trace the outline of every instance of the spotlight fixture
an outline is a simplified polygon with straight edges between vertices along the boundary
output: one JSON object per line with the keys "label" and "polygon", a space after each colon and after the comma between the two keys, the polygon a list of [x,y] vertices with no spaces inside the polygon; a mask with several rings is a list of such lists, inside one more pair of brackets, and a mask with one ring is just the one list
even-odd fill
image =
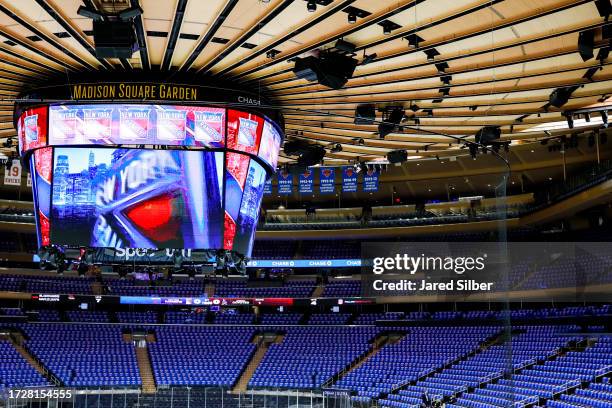
{"label": "spotlight fixture", "polygon": [[408,159],[408,155],[407,151],[402,149],[403,150],[395,150],[391,151],[387,154],[387,158],[390,164],[402,163],[407,161]]}
{"label": "spotlight fixture", "polygon": [[311,0],[307,1],[307,11],[310,12],[315,12],[317,8],[316,2],[314,0]]}
{"label": "spotlight fixture", "polygon": [[426,53],[427,61],[432,62],[434,61],[435,57],[440,55],[440,54],[435,48],[431,48],[424,51],[425,55]]}
{"label": "spotlight fixture", "polygon": [[587,123],[590,123],[591,120],[590,113],[586,112],[584,115],[584,118]]}
{"label": "spotlight fixture", "polygon": [[118,14],[119,19],[123,21],[128,21],[137,17],[143,14],[143,9],[140,7],[131,7],[122,11]]}
{"label": "spotlight fixture", "polygon": [[609,16],[612,12],[612,5],[611,5],[609,0],[595,0],[595,4],[598,11],[601,17],[602,17],[607,21],[609,18]]}
{"label": "spotlight fixture", "polygon": [[341,144],[339,143],[335,144],[330,150],[331,153],[337,153],[342,151],[343,149]]}
{"label": "spotlight fixture", "polygon": [[368,124],[372,124],[376,118],[376,110],[375,105],[371,104],[364,105],[358,105],[355,110],[354,124],[361,124],[359,125]]}
{"label": "spotlight fixture", "polygon": [[423,38],[422,38],[415,33],[413,33],[409,35],[404,37],[408,42],[409,47],[416,48],[418,48],[419,45],[423,40],[424,42]]}
{"label": "spotlight fixture", "polygon": [[414,111],[412,112],[417,112],[420,108],[416,103],[412,103],[410,106],[410,110]]}
{"label": "spotlight fixture", "polygon": [[364,56],[361,62],[361,65],[366,65],[372,62],[377,58],[377,54],[375,53],[367,55],[364,54]]}
{"label": "spotlight fixture", "polygon": [[80,6],[77,11],[77,14],[83,17],[90,18],[95,21],[102,21],[104,18],[103,14],[100,13],[93,9],[89,8],[85,6]]}
{"label": "spotlight fixture", "polygon": [[444,88],[440,88],[438,92],[442,95],[444,96],[448,96],[450,92],[450,88],[448,87],[442,87]]}
{"label": "spotlight fixture", "polygon": [[[550,94],[549,99],[549,104],[555,107],[559,108],[567,103],[571,95],[578,87],[576,85],[575,87],[571,87],[557,88]],[[544,110],[547,111],[547,108]]]}
{"label": "spotlight fixture", "polygon": [[398,24],[390,20],[383,20],[378,23],[383,29],[383,34],[385,35],[389,35],[393,31],[402,27]]}
{"label": "spotlight fixture", "polygon": [[440,79],[441,82],[446,85],[449,85],[452,79],[452,76],[448,75],[443,75],[445,76],[441,76]]}
{"label": "spotlight fixture", "polygon": [[271,59],[275,59],[278,54],[280,54],[281,51],[275,49],[271,49],[266,52],[266,58]]}
{"label": "spotlight fixture", "polygon": [[491,145],[500,138],[501,134],[501,128],[498,126],[485,126],[478,131],[475,136],[475,142],[485,146]]}
{"label": "spotlight fixture", "polygon": [[602,120],[605,129],[606,128],[608,127],[608,112],[604,110],[600,112]]}
{"label": "spotlight fixture", "polygon": [[446,72],[446,71],[449,67],[448,63],[444,62],[440,63],[436,63],[435,66],[438,72],[438,73],[442,74]]}
{"label": "spotlight fixture", "polygon": [[382,139],[387,135],[391,133],[401,122],[405,115],[405,110],[401,107],[387,107],[382,112],[382,116],[383,122],[378,125],[378,129],[379,137]]}
{"label": "spotlight fixture", "polygon": [[355,24],[358,18],[363,18],[367,17],[372,14],[371,13],[353,6],[349,6],[341,10],[346,13],[347,13],[347,17],[349,25],[350,24]]}

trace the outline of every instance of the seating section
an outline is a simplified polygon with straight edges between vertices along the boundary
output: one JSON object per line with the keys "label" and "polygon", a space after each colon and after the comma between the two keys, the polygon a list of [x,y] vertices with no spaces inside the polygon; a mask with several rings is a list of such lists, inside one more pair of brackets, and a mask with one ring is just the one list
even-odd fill
{"label": "seating section", "polygon": [[91,294],[93,279],[82,277],[40,276],[22,275],[0,274],[0,291],[19,291],[33,293],[49,293],[72,294]]}
{"label": "seating section", "polygon": [[313,327],[288,327],[283,342],[271,344],[263,360],[257,368],[249,383],[250,388],[283,388],[306,389],[317,388],[369,349],[371,340],[377,335],[377,329],[366,327],[362,328],[311,326]]}
{"label": "seating section", "polygon": [[138,312],[132,312],[120,311],[116,313],[118,321],[122,323],[135,323],[152,324],[157,323],[158,316],[156,312],[152,311]]}
{"label": "seating section", "polygon": [[607,378],[608,382],[606,383],[596,383],[590,384],[588,388],[582,389],[577,389],[574,394],[564,394],[560,396],[559,400],[555,401],[550,401],[547,405],[547,407],[554,408],[583,408],[581,407],[607,408],[612,407],[612,384],[609,383],[610,378]]}
{"label": "seating section", "polygon": [[261,316],[260,323],[267,325],[297,325],[300,321],[303,315],[299,313],[278,313],[276,314],[265,314]]}
{"label": "seating section", "polygon": [[90,311],[79,310],[75,311],[69,311],[66,313],[68,317],[71,322],[90,322],[105,323],[109,321],[109,318],[107,312],[101,311]]}
{"label": "seating section", "polygon": [[[293,325],[305,316],[297,313],[268,313],[261,316],[261,325],[252,325],[254,314],[221,313],[214,315],[199,311],[169,311],[162,315],[152,311],[115,312],[119,324],[97,323],[110,316],[94,311],[70,311],[66,313],[73,322],[29,323],[8,319],[4,327],[21,329],[25,336],[24,347],[67,387],[139,387],[141,383],[134,343],[124,341],[124,332],[145,323],[154,337],[147,346],[157,386],[201,386],[230,388],[235,385],[256,352],[255,333],[275,332],[281,337],[270,345],[247,385],[252,389],[316,389],[322,386],[351,391],[353,402],[385,408],[411,408],[419,406],[424,392],[436,399],[445,398],[448,408],[492,408],[534,405],[557,408],[612,407],[612,339],[605,324],[596,322],[588,325],[550,324],[554,317],[572,317],[579,313],[594,315],[610,312],[610,305],[600,306],[572,306],[567,308],[534,310],[520,315],[535,319],[531,324],[519,324],[509,327],[492,322],[481,325],[460,322],[467,317],[488,318],[499,312],[485,311],[445,312],[408,312],[370,313],[361,315],[364,326],[343,326],[353,315],[342,313],[316,313],[309,316],[308,325]],[[29,364],[7,340],[0,341],[0,388],[49,385],[46,379]],[[426,325],[397,327],[369,325],[378,320],[396,321],[426,317],[431,323]],[[390,336],[389,342],[376,349],[372,348],[377,335]],[[546,325],[534,324],[543,316],[550,316]],[[346,372],[342,372],[359,358],[361,363]],[[157,317],[164,317],[168,325],[157,325]]]}
{"label": "seating section", "polygon": [[92,387],[103,386],[139,386],[141,382],[133,345],[123,341],[121,327],[114,325],[87,325],[75,324],[42,323],[24,325],[24,329],[29,338],[27,346],[32,353],[56,376],[67,386],[88,386]]}
{"label": "seating section", "polygon": [[384,407],[400,408],[417,403],[421,394],[426,391],[431,395],[439,397],[447,397],[466,390],[471,387],[475,387],[474,393],[464,393],[455,405],[469,407],[475,404],[490,403],[494,406],[510,406],[516,402],[535,398],[527,394],[516,393],[504,386],[500,387],[496,384],[490,384],[485,388],[477,388],[481,384],[493,379],[497,379],[508,373],[554,355],[560,348],[568,345],[570,341],[580,340],[576,336],[561,336],[560,334],[574,328],[545,326],[530,326],[516,328],[509,342],[493,345],[469,358],[461,361],[442,371],[434,374],[425,380],[391,395],[380,403]]}
{"label": "seating section", "polygon": [[361,295],[361,281],[359,280],[345,279],[347,280],[334,279],[330,279],[328,283],[325,285],[322,297],[357,297]]}
{"label": "seating section", "polygon": [[252,286],[245,281],[228,280],[216,282],[215,291],[215,296],[220,297],[287,297],[304,298],[310,296],[316,286],[316,281],[313,279],[305,279],[301,280],[290,280],[285,282],[281,285],[275,286]]}
{"label": "seating section", "polygon": [[250,313],[217,313],[214,318],[214,323],[219,324],[253,324],[254,318],[254,314]]}
{"label": "seating section", "polygon": [[0,339],[0,390],[6,388],[36,386],[46,386],[50,383],[25,360],[8,340]]}
{"label": "seating section", "polygon": [[125,278],[123,279],[105,279],[104,281],[108,288],[110,294],[122,296],[134,295],[147,296],[199,296],[204,294],[204,285],[202,280],[187,280],[161,281],[155,281],[151,282],[145,281],[139,281],[132,279]]}
{"label": "seating section", "polygon": [[[366,401],[372,398],[377,398],[383,393],[387,393],[436,369],[450,363],[474,350],[487,339],[500,331],[499,327],[410,327],[407,335],[395,344],[387,345],[363,364],[349,373],[338,381],[334,386],[341,389],[346,388],[357,390],[358,400]],[[424,383],[417,388],[439,390],[446,388],[444,384],[436,385]]]}
{"label": "seating section", "polygon": [[313,314],[311,315],[308,323],[312,325],[339,325],[346,324],[352,315],[349,313],[338,313],[326,314],[320,313],[318,314]]}
{"label": "seating section", "polygon": [[201,324],[206,323],[206,313],[201,312],[197,312],[197,310],[193,310],[191,311],[169,311],[165,313],[165,323],[170,324]]}
{"label": "seating section", "polygon": [[170,385],[177,386],[186,385],[230,387],[235,383],[254,352],[256,346],[250,342],[255,330],[251,327],[179,326],[160,326],[155,328],[157,341],[149,345],[149,351],[157,385]]}

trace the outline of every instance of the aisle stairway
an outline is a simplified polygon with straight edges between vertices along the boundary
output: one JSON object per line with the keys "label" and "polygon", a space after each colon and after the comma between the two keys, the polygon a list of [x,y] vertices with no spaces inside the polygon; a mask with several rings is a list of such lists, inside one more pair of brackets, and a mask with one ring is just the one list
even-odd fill
{"label": "aisle stairway", "polygon": [[2,337],[10,342],[20,355],[37,371],[51,383],[59,386],[63,385],[60,380],[47,370],[38,359],[36,359],[32,353],[25,347],[25,340],[23,336],[20,332],[14,332]]}
{"label": "aisle stairway", "polygon": [[357,369],[381,351],[384,346],[397,343],[399,341],[405,336],[405,333],[380,333],[372,342],[372,344],[368,351],[357,358],[352,362],[343,370],[339,372],[329,379],[323,384],[323,387],[327,387],[331,386],[352,371]]}
{"label": "aisle stairway", "polygon": [[142,389],[143,393],[156,393],[156,387],[151,365],[147,347],[145,342],[145,346],[136,346],[136,356],[140,373],[142,384]]}
{"label": "aisle stairway", "polygon": [[257,343],[257,347],[248,364],[237,381],[232,390],[233,393],[240,393],[246,391],[248,384],[259,365],[265,356],[271,343],[281,343],[284,335],[268,336],[257,334],[252,342]]}

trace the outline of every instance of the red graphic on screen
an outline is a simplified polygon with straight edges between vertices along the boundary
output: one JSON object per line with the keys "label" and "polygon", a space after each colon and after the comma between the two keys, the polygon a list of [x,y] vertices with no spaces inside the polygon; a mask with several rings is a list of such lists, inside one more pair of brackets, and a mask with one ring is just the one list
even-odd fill
{"label": "red graphic on screen", "polygon": [[242,154],[227,152],[227,170],[237,181],[241,188],[243,188],[245,183],[249,165],[250,159],[249,157]]}
{"label": "red graphic on screen", "polygon": [[53,148],[48,147],[46,148],[40,149],[34,152],[35,165],[36,173],[45,181],[50,184],[52,177],[52,166],[53,152]]}
{"label": "red graphic on screen", "polygon": [[236,234],[236,222],[225,212],[224,229],[224,237],[223,248],[227,250],[232,250],[234,238]]}
{"label": "red graphic on screen", "polygon": [[39,215],[40,232],[41,244],[42,246],[46,246],[50,245],[50,225],[49,220],[43,213],[39,211],[38,213]]}
{"label": "red graphic on screen", "polygon": [[180,225],[180,220],[173,216],[173,208],[176,204],[173,196],[169,194],[165,194],[160,196],[149,199],[134,206],[126,210],[126,215],[141,232],[150,239],[157,242],[162,242],[169,241],[177,236]]}

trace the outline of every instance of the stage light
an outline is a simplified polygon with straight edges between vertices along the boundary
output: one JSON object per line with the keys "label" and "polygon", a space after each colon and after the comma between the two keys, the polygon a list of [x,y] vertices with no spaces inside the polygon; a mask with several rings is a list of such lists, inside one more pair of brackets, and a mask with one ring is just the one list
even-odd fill
{"label": "stage light", "polygon": [[376,118],[376,109],[375,105],[369,104],[365,105],[358,105],[355,110],[354,124],[372,124]]}
{"label": "stage light", "polygon": [[558,108],[559,108],[566,104],[575,88],[557,88],[550,94],[549,99],[549,104]]}
{"label": "stage light", "polygon": [[343,149],[341,144],[339,143],[338,143],[334,145],[330,151],[331,153],[335,153],[342,152]]}
{"label": "stage light", "polygon": [[436,63],[435,66],[438,72],[438,73],[442,74],[446,72],[446,71],[449,67],[448,63],[444,62],[440,63]]}
{"label": "stage light", "polygon": [[310,12],[315,12],[317,8],[316,2],[311,0],[309,1],[307,1],[307,11]]}
{"label": "stage light", "polygon": [[475,142],[484,145],[490,145],[494,141],[499,139],[501,135],[501,128],[498,126],[485,126],[478,131],[475,136]]}
{"label": "stage light", "polygon": [[414,33],[404,37],[408,42],[409,47],[416,48],[420,45],[419,44],[424,40],[422,38],[415,33]]}
{"label": "stage light", "polygon": [[607,128],[608,124],[608,112],[604,110],[605,111],[601,111],[601,115],[602,121],[605,127]]}
{"label": "stage light", "polygon": [[390,164],[402,163],[407,161],[408,159],[408,155],[407,151],[402,149],[403,150],[395,150],[391,151],[387,154],[387,158]]}
{"label": "stage light", "polygon": [[426,53],[427,61],[432,62],[433,62],[436,56],[440,55],[440,54],[435,48],[431,48],[424,51],[425,55]]}
{"label": "stage light", "polygon": [[586,112],[584,115],[584,118],[587,123],[590,123],[591,120],[590,113]]}
{"label": "stage light", "polygon": [[100,13],[95,10],[92,9],[85,6],[80,6],[77,11],[77,14],[84,17],[93,19],[95,21],[100,21],[104,19],[104,16]]}
{"label": "stage light", "polygon": [[352,13],[348,13],[348,23],[351,24],[355,24],[357,20],[357,18],[356,14]]}
{"label": "stage light", "polygon": [[569,130],[574,128],[574,120],[572,115],[570,114],[566,115],[566,117]]}
{"label": "stage light", "polygon": [[135,18],[143,14],[143,9],[140,7],[131,7],[119,13],[118,16],[122,21],[127,21],[131,19]]}
{"label": "stage light", "polygon": [[374,54],[364,55],[364,57],[362,60],[361,65],[366,65],[372,62],[377,58],[377,54],[376,53],[372,53]]}

